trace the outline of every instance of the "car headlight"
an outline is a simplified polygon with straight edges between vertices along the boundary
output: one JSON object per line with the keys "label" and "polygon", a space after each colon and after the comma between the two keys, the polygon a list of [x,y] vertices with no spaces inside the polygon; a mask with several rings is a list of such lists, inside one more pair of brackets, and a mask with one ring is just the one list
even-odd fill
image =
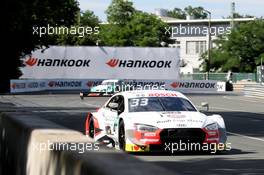
{"label": "car headlight", "polygon": [[154,132],[158,130],[158,128],[154,126],[142,124],[135,124],[135,130],[143,132]]}
{"label": "car headlight", "polygon": [[218,124],[217,123],[213,123],[208,125],[205,127],[205,129],[210,130],[218,130]]}

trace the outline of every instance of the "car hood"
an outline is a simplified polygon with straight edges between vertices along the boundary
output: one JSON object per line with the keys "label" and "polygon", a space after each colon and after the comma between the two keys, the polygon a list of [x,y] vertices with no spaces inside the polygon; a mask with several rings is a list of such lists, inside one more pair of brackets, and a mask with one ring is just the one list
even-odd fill
{"label": "car hood", "polygon": [[133,124],[137,123],[141,124],[145,124],[155,126],[161,129],[168,128],[203,128],[208,121],[207,117],[206,115],[196,111],[195,112],[191,112],[187,111],[188,112],[138,112],[130,113],[126,115],[127,120],[129,120],[129,123]]}

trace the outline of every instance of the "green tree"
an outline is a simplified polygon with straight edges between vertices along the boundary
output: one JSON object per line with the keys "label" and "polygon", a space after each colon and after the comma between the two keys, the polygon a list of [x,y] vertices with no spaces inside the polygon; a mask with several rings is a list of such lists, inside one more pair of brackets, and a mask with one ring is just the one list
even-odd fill
{"label": "green tree", "polygon": [[[218,71],[222,71],[227,72],[225,71],[231,70],[235,72],[252,72],[256,70],[256,66],[260,65],[260,61],[263,56],[264,52],[264,20],[256,20],[249,22],[240,24],[237,28],[233,30],[231,34],[227,36],[222,36],[217,40],[215,42],[217,47],[211,50],[212,56],[210,61],[212,70]],[[204,61],[202,65],[205,71],[206,69],[206,64],[207,58],[206,53],[201,57]]]}
{"label": "green tree", "polygon": [[189,6],[183,9],[185,10],[183,11],[187,12],[185,13],[192,16],[196,19],[206,19],[208,15],[204,10],[204,8],[199,6],[200,7],[195,7]]}
{"label": "green tree", "polygon": [[171,17],[179,19],[186,19],[186,16],[189,15],[194,17],[194,19],[206,19],[208,15],[205,11],[203,7],[196,7],[188,6],[183,9],[185,10],[183,10],[179,8],[175,8],[171,11],[168,11],[168,16]]}
{"label": "green tree", "polygon": [[101,43],[100,44],[100,45],[109,46],[132,46],[130,31],[128,30],[126,26],[117,24],[105,24],[100,26],[101,30],[100,35],[99,33]]}
{"label": "green tree", "polygon": [[131,36],[131,41],[133,46],[139,46],[144,47],[148,46],[153,47],[160,46],[160,43],[163,42],[169,43],[169,35],[165,35],[165,27],[169,27],[168,26],[154,15],[149,15],[151,14],[140,12],[136,12],[133,16],[132,20],[126,26]]}
{"label": "green tree", "polygon": [[135,11],[134,6],[133,8],[133,3],[127,0],[112,0],[111,4],[110,5],[106,11],[107,17],[108,22],[110,23],[123,25],[127,23],[126,22],[130,21]]}
{"label": "green tree", "polygon": [[95,27],[98,27],[99,32],[99,25],[100,21],[98,17],[94,15],[93,11],[87,10],[85,12],[81,12],[80,15],[79,21],[74,25],[71,27],[79,28],[77,27],[82,27],[86,28],[87,27],[92,28],[93,32],[92,34],[84,34],[84,36],[76,34],[76,35],[69,34],[65,34],[57,35],[56,38],[57,36],[56,44],[61,45],[95,45],[99,38],[99,34],[93,34],[98,32],[94,31]]}
{"label": "green tree", "polygon": [[[49,0],[40,0],[42,1],[34,0],[21,1],[17,0],[3,0],[1,7],[1,11],[3,15],[2,21],[3,31],[1,32],[2,44],[2,48],[3,50],[2,55],[6,55],[6,57],[1,57],[2,59],[1,65],[0,92],[4,92],[9,91],[9,79],[17,79],[21,74],[19,68],[22,64],[20,60],[20,57],[31,53],[31,51],[42,46],[47,46],[51,43],[54,43],[54,38],[47,35],[40,36],[35,32],[34,34],[34,28],[47,26],[48,24],[51,26],[58,26],[62,25],[69,26],[75,23],[77,18],[77,13],[79,9],[78,4],[76,0],[59,0],[55,1]],[[9,71],[2,71],[7,70]]]}
{"label": "green tree", "polygon": [[100,22],[99,18],[94,14],[95,13],[89,10],[85,10],[87,11],[81,13],[80,20],[80,25],[83,26],[91,26],[93,27],[98,26],[98,25]]}
{"label": "green tree", "polygon": [[154,15],[151,15],[147,13],[137,11],[133,15],[129,21],[125,25],[113,24],[109,24],[102,26],[101,39],[103,45],[112,46],[138,46],[143,47],[147,46],[152,47],[158,47],[162,41],[168,43],[169,43],[169,36],[165,31],[165,27],[169,27]]}
{"label": "green tree", "polygon": [[154,15],[150,15],[150,14],[138,11],[133,7],[133,3],[129,1],[123,0],[113,0],[106,12],[107,14],[108,24],[103,24],[99,27],[101,28],[100,37],[101,45],[112,46],[160,46],[161,41],[169,42],[169,38],[168,34],[165,34],[165,27],[169,27]]}
{"label": "green tree", "polygon": [[174,8],[172,11],[168,11],[168,14],[166,14],[170,17],[178,19],[186,19],[186,15],[185,11],[181,10],[183,9],[178,8]]}

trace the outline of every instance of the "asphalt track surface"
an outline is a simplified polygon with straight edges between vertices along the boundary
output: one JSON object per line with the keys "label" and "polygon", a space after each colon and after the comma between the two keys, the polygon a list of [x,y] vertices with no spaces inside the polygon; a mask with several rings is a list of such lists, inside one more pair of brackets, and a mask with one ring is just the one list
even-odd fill
{"label": "asphalt track surface", "polygon": [[[180,174],[204,174],[208,175],[217,174],[264,174],[264,100],[244,97],[243,96],[226,94],[218,95],[191,95],[185,94],[192,100],[196,106],[200,106],[201,102],[209,102],[210,106],[210,113],[220,114],[224,117],[228,134],[228,141],[231,145],[232,149],[224,153],[218,154],[210,154],[187,152],[182,152],[170,154],[155,153],[151,154],[130,154],[141,160],[150,162],[159,166]],[[27,113],[33,113],[43,118],[54,122],[67,128],[83,132],[84,130],[84,122],[88,111],[94,111],[104,103],[108,99],[101,97],[91,97],[80,100],[78,94],[56,95],[47,95],[10,95],[0,96],[0,111],[17,111]]]}

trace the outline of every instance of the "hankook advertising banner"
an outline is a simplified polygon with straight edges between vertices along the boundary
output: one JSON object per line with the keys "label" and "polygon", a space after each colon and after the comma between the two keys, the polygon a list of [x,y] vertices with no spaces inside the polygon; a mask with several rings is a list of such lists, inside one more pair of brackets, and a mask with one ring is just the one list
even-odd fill
{"label": "hankook advertising banner", "polygon": [[113,78],[126,79],[179,79],[179,69],[180,60],[179,49],[175,48],[147,48],[125,47],[73,47],[53,46],[43,51],[39,50],[34,51],[31,56],[28,56],[23,59],[25,66],[21,68],[23,75],[19,78],[26,79],[109,79]]}
{"label": "hankook advertising banner", "polygon": [[[164,89],[173,90],[186,93],[195,92],[203,93],[204,92],[223,92],[226,90],[225,87],[226,86],[225,82],[216,81],[208,80],[147,80],[125,79],[125,85],[133,88],[139,90],[160,89]],[[62,90],[60,91],[74,90],[78,91],[83,90],[88,90],[93,87],[100,85],[103,80],[101,79],[61,79],[48,79],[44,80],[37,79],[39,80],[10,80],[10,92],[13,93],[31,92],[38,91],[45,91]],[[121,87],[121,89],[126,89],[126,87]]]}

